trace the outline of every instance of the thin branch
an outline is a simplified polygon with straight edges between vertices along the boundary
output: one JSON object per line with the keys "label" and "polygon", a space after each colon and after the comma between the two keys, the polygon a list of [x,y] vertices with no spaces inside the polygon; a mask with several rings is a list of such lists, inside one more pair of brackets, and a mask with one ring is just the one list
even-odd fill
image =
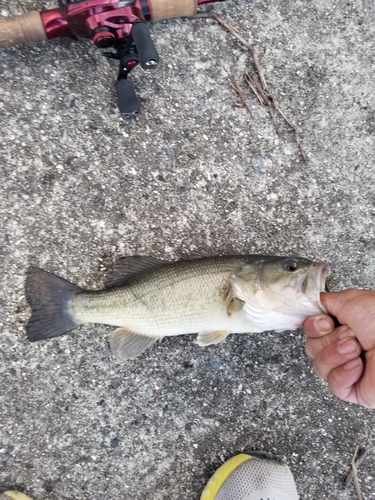
{"label": "thin branch", "polygon": [[355,487],[356,492],[358,497],[358,500],[363,500],[363,498],[360,489],[357,472],[356,460],[356,456],[358,452],[359,448],[358,444],[357,446],[351,464],[353,472],[353,476]]}
{"label": "thin branch", "polygon": [[250,46],[249,50],[250,50],[251,53],[253,58],[254,64],[256,68],[262,84],[262,89],[263,87],[264,91],[268,92],[268,87],[265,79],[263,70],[259,62],[255,47]]}
{"label": "thin branch", "polygon": [[[294,132],[295,141],[301,153],[302,157],[305,162],[307,161],[307,157],[303,147],[302,140],[298,128],[291,122],[287,118],[282,111],[280,107],[268,89],[264,74],[263,69],[259,61],[255,47],[250,44],[219,16],[219,15],[212,11],[196,13],[195,15],[191,16],[192,19],[209,18],[216,20],[220,24],[238,40],[244,47],[248,49],[251,54],[260,82],[259,84],[255,75],[245,75],[245,79],[262,105],[267,107],[269,113],[278,135],[280,136],[280,132],[275,111],[275,110],[279,113]],[[247,103],[245,104],[244,96],[240,90],[237,83],[235,85],[231,82],[232,85],[239,94],[243,103],[247,109],[249,109]]]}
{"label": "thin branch", "polygon": [[247,110],[250,114],[250,108],[246,100],[246,97],[241,89],[238,84],[233,75],[229,75],[229,80],[231,85],[235,90],[238,94],[240,98],[242,104]]}
{"label": "thin branch", "polygon": [[255,48],[250,44],[238,33],[219,16],[219,15],[212,11],[196,13],[195,15],[190,17],[194,19],[203,18],[213,18],[235,37],[242,45],[250,51],[253,58],[254,64],[258,72],[259,76],[261,80],[263,89],[267,91],[268,89],[265,79],[263,71],[258,59]]}
{"label": "thin branch", "polygon": [[296,125],[291,122],[285,115],[282,111],[280,107],[273,97],[272,99],[274,107],[280,114],[284,119],[289,126],[291,127],[294,132],[295,140],[300,150],[302,157],[305,162],[307,161],[307,157],[303,146],[302,139],[300,138],[300,134],[298,129]]}
{"label": "thin branch", "polygon": [[279,137],[282,136],[281,135],[277,120],[272,104],[272,100],[269,95],[261,86],[258,82],[256,75],[251,75],[245,74],[245,78],[250,87],[253,88],[254,85],[257,92],[263,100],[263,104],[267,109],[269,113],[272,122],[274,126]]}
{"label": "thin branch", "polygon": [[357,469],[363,461],[366,455],[366,450],[362,449],[359,445],[357,445],[351,463],[351,470],[346,480],[345,485],[346,489],[350,487],[352,481],[354,480],[355,489],[357,494],[358,500],[363,500],[363,496],[362,496],[358,479]]}
{"label": "thin branch", "polygon": [[214,19],[224,27],[234,36],[240,41],[242,45],[243,45],[251,51],[252,50],[252,46],[240,35],[230,26],[222,19],[219,15],[212,11],[209,11],[205,12],[201,12],[196,14],[192,16],[190,16],[190,19],[208,18],[212,18]]}
{"label": "thin branch", "polygon": [[258,89],[258,88],[257,84],[253,81],[250,75],[246,73],[244,76],[246,81],[250,87],[253,91],[255,95],[258,99],[260,103],[264,106],[266,106],[266,103]]}

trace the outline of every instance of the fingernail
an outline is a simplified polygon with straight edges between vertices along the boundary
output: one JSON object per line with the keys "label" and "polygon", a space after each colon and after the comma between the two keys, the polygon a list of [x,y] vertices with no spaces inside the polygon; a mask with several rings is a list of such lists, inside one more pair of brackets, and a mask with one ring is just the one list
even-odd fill
{"label": "fingernail", "polygon": [[343,340],[338,344],[337,349],[340,354],[349,354],[358,351],[357,346],[355,342],[352,338],[348,338]]}
{"label": "fingernail", "polygon": [[326,319],[322,318],[315,322],[314,327],[317,332],[321,334],[325,334],[330,333],[331,329],[331,325],[330,324]]}
{"label": "fingernail", "polygon": [[348,327],[344,328],[346,327],[340,327],[343,328],[338,334],[338,338],[340,339],[344,339],[352,337],[355,337],[355,335],[353,331]]}
{"label": "fingernail", "polygon": [[362,362],[360,358],[355,358],[357,359],[352,360],[342,366],[347,371],[353,370],[361,366]]}

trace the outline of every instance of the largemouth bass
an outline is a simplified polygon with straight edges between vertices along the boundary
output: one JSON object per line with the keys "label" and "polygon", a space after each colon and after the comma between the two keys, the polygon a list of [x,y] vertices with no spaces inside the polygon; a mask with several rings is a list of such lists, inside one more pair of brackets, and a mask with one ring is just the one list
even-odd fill
{"label": "largemouth bass", "polygon": [[102,291],[87,291],[63,279],[36,267],[29,268],[26,281],[26,297],[33,312],[25,329],[29,340],[35,341],[59,336],[85,323],[99,323],[121,327],[115,330],[110,340],[111,348],[115,356],[121,360],[134,358],[159,339],[165,336],[198,333],[197,342],[201,347],[218,343],[231,333],[260,332],[274,330],[278,332],[297,328],[308,316],[327,312],[320,301],[320,293],[325,290],[326,263],[315,263],[305,258],[247,255],[193,258],[170,263],[149,257],[136,256],[122,259]]}

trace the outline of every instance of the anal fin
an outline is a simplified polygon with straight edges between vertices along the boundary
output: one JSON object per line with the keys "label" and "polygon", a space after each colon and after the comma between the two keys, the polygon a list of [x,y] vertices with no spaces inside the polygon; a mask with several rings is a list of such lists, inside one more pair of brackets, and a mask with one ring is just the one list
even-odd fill
{"label": "anal fin", "polygon": [[136,333],[131,331],[126,328],[119,328],[114,331],[110,339],[110,344],[113,355],[119,360],[123,361],[134,358],[141,354],[145,350],[156,342],[160,337],[151,337]]}
{"label": "anal fin", "polygon": [[230,332],[223,330],[218,330],[214,331],[204,331],[199,333],[197,337],[196,342],[202,347],[210,345],[219,343],[220,342],[226,338]]}

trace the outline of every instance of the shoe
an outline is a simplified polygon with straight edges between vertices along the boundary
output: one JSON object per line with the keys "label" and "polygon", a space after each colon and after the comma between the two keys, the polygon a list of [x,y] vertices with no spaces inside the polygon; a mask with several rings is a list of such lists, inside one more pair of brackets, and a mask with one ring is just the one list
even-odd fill
{"label": "shoe", "polygon": [[8,490],[10,491],[6,491],[1,494],[0,495],[0,500],[32,500],[31,498],[24,494],[19,492]]}
{"label": "shoe", "polygon": [[293,476],[288,466],[282,463],[271,459],[258,456],[255,454],[250,455],[246,454],[239,454],[226,462],[216,471],[207,484],[199,500],[298,500],[299,498]]}

